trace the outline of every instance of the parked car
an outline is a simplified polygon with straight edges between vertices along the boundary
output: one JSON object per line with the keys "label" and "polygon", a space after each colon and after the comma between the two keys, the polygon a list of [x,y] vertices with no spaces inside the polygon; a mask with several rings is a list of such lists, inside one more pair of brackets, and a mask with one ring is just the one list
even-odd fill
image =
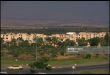
{"label": "parked car", "polygon": [[0,74],[9,74],[6,72],[0,72]]}
{"label": "parked car", "polygon": [[19,65],[12,65],[14,66],[9,66],[8,69],[11,70],[16,70],[23,69],[23,66]]}
{"label": "parked car", "polygon": [[52,68],[52,66],[51,65],[47,65],[46,70],[51,70]]}

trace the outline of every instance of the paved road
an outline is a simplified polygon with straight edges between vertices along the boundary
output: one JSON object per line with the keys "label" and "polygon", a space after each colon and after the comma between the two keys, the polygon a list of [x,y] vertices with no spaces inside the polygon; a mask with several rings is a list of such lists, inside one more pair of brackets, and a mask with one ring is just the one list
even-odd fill
{"label": "paved road", "polygon": [[[99,69],[105,69],[109,70],[109,64],[101,64],[103,65],[98,65],[86,66],[80,66],[76,67],[76,68],[75,72],[82,71],[82,70],[86,70]],[[48,72],[45,73],[61,73],[65,74],[66,72],[66,74],[71,73],[73,72],[72,67],[66,67],[62,68],[59,68],[52,70]]]}
{"label": "paved road", "polygon": [[[49,71],[46,70],[42,71],[43,73],[52,74],[72,74],[73,72],[72,67],[63,67],[59,68],[56,68]],[[99,65],[85,66],[77,66],[75,72],[75,73],[79,73],[77,72],[85,70],[100,69],[105,69],[109,70],[109,66],[110,68],[109,64],[101,64],[103,65]],[[6,71],[10,74],[11,73],[16,73],[23,74],[21,73],[26,74],[30,73],[29,69],[27,68],[26,68],[22,70],[17,71],[19,70],[15,71]]]}

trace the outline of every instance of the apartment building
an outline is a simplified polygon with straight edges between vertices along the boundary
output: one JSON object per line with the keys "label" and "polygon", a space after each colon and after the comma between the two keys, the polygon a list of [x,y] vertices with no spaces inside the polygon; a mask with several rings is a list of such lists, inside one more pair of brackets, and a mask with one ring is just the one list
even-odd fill
{"label": "apartment building", "polygon": [[70,39],[71,37],[75,42],[77,38],[78,39],[85,38],[86,40],[89,39],[96,37],[102,38],[103,37],[106,35],[106,32],[98,32],[100,33],[93,32],[95,33],[91,32],[82,32],[75,34],[76,33],[72,34],[68,34]]}
{"label": "apartment building", "polygon": [[[89,39],[96,37],[100,37],[100,38],[105,36],[106,34],[106,32],[97,32],[99,33],[93,32],[83,32],[77,33],[73,32],[69,32],[65,34],[53,34],[49,36],[54,37],[55,37],[63,41],[65,41],[67,39],[74,40],[76,42],[77,39],[85,38],[86,40]],[[16,33],[18,34],[12,33],[7,33],[5,34],[1,34],[1,39],[2,37],[5,42],[11,42],[13,38],[14,39],[22,38],[23,40],[27,40],[31,43],[34,42],[34,38],[41,37],[39,38],[43,38],[44,41],[46,37],[49,37],[46,35],[42,34],[30,33],[32,34],[22,33]]]}

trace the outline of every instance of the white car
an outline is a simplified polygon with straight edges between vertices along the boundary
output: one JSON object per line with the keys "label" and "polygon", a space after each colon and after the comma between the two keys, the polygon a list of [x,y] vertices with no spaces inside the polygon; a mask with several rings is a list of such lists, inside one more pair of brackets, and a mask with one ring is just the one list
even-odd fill
{"label": "white car", "polygon": [[22,69],[24,68],[20,65],[18,66],[9,66],[8,69],[13,70],[17,70]]}
{"label": "white car", "polygon": [[54,69],[57,67],[52,67]]}
{"label": "white car", "polygon": [[0,72],[0,74],[9,74],[6,72]]}
{"label": "white car", "polygon": [[37,74],[45,74],[47,73],[40,72]]}

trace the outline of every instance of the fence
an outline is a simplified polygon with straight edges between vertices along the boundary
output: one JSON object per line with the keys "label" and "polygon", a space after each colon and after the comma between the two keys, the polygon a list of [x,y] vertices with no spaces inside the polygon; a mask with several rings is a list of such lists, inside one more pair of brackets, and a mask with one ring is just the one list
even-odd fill
{"label": "fence", "polygon": [[[78,46],[80,47],[68,47],[66,48],[66,52],[72,54],[73,52],[73,54],[77,53],[82,54],[110,54],[110,51],[109,46],[98,47],[94,46],[90,47]],[[72,50],[69,50],[70,49]]]}

